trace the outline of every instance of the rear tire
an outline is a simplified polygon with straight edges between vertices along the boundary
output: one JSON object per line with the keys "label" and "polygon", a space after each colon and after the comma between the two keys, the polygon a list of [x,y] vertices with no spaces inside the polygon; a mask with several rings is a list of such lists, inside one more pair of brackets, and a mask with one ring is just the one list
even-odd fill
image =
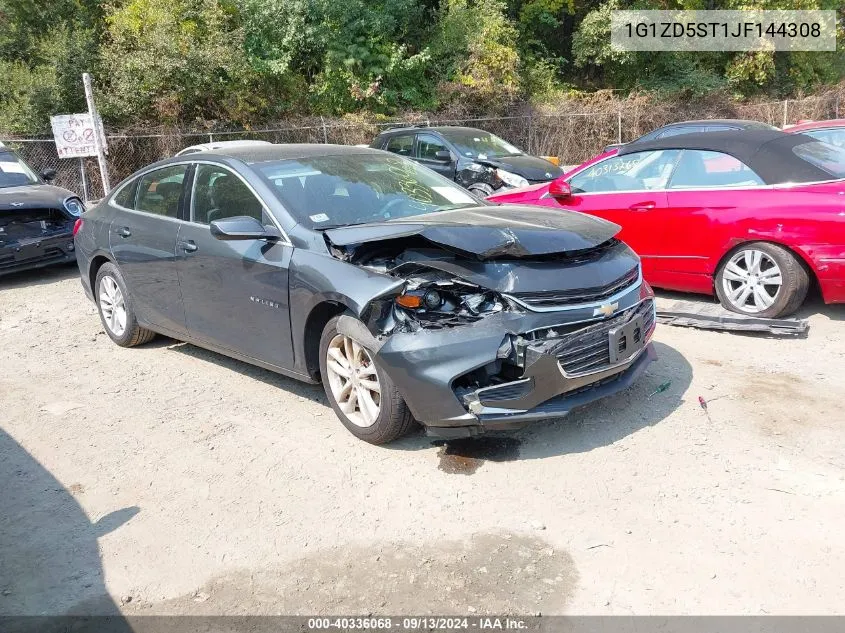
{"label": "rear tire", "polygon": [[375,354],[360,341],[337,331],[337,322],[342,317],[338,316],[330,320],[325,327],[321,338],[319,351],[320,371],[325,392],[331,406],[346,428],[358,438],[376,445],[390,442],[408,433],[414,425],[415,421],[402,397],[390,378],[373,360]]}
{"label": "rear tire", "polygon": [[139,325],[134,314],[132,303],[125,282],[119,269],[115,264],[109,262],[102,265],[97,273],[94,286],[94,295],[103,327],[108,336],[117,344],[123,347],[131,347],[149,342],[155,337],[155,333]]}
{"label": "rear tire", "polygon": [[772,318],[788,316],[799,308],[806,297],[810,283],[810,275],[804,264],[790,251],[778,245],[766,242],[756,242],[741,245],[728,254],[717,273],[715,281],[715,289],[722,306],[731,311],[750,316]]}

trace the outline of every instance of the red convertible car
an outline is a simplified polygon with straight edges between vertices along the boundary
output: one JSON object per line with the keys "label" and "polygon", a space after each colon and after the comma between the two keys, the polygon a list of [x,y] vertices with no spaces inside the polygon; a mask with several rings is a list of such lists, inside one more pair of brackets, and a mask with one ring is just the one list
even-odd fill
{"label": "red convertible car", "polygon": [[578,211],[605,218],[623,227],[619,237],[641,255],[645,277],[654,287],[716,295],[725,307],[739,313],[764,317],[784,316],[796,310],[803,302],[811,282],[816,281],[826,303],[845,302],[845,149],[802,135],[770,130],[695,133],[642,142],[635,142],[596,157],[550,183],[494,194],[488,199],[502,203],[536,204],[563,211]]}

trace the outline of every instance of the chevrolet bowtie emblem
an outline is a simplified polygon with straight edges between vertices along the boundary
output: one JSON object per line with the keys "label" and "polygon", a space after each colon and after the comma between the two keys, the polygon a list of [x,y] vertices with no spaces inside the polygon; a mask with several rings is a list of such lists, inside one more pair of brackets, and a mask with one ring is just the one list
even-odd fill
{"label": "chevrolet bowtie emblem", "polygon": [[13,207],[17,207],[15,208],[21,207],[25,204],[22,202],[12,202],[11,205]]}
{"label": "chevrolet bowtie emblem", "polygon": [[602,315],[607,317],[613,314],[617,310],[619,306],[618,302],[615,303],[602,305],[594,309],[593,316],[597,316]]}

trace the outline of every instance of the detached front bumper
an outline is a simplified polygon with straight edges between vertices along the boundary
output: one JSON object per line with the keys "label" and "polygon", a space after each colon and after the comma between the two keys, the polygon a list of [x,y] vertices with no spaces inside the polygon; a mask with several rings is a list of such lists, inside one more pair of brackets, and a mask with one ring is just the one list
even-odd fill
{"label": "detached front bumper", "polygon": [[[657,356],[650,342],[655,323],[653,299],[640,300],[638,290],[621,300],[616,313],[609,318],[596,317],[593,306],[583,311],[521,314],[499,313],[471,325],[441,330],[422,330],[409,334],[395,334],[388,337],[375,358],[395,382],[415,417],[426,426],[429,434],[444,437],[459,437],[479,434],[491,430],[515,429],[536,420],[562,416],[575,408],[625,389],[636,380]],[[509,367],[509,380],[495,374],[492,380],[468,384],[464,377],[473,372],[513,362],[515,356],[517,365]]]}

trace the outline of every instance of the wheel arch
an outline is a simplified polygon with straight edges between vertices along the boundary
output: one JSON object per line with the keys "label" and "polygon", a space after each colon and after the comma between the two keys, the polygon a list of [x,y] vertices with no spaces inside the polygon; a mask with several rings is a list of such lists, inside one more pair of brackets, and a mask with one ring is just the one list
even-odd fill
{"label": "wheel arch", "polygon": [[816,269],[810,257],[798,249],[791,245],[778,240],[767,237],[759,239],[753,239],[747,238],[740,241],[733,242],[723,253],[717,262],[711,275],[714,293],[715,292],[716,280],[719,271],[727,259],[738,250],[747,245],[757,243],[766,243],[778,246],[786,250],[795,256],[797,260],[807,271],[812,285],[818,286],[819,282]]}
{"label": "wheel arch", "polygon": [[106,263],[114,263],[114,260],[110,257],[102,253],[99,253],[92,257],[88,269],[88,279],[91,290],[96,298],[96,279],[99,269]]}
{"label": "wheel arch", "polygon": [[334,317],[348,312],[355,313],[350,307],[341,301],[332,299],[319,302],[309,311],[303,332],[303,348],[305,368],[309,376],[316,380],[320,380],[319,350],[321,335],[327,323]]}

